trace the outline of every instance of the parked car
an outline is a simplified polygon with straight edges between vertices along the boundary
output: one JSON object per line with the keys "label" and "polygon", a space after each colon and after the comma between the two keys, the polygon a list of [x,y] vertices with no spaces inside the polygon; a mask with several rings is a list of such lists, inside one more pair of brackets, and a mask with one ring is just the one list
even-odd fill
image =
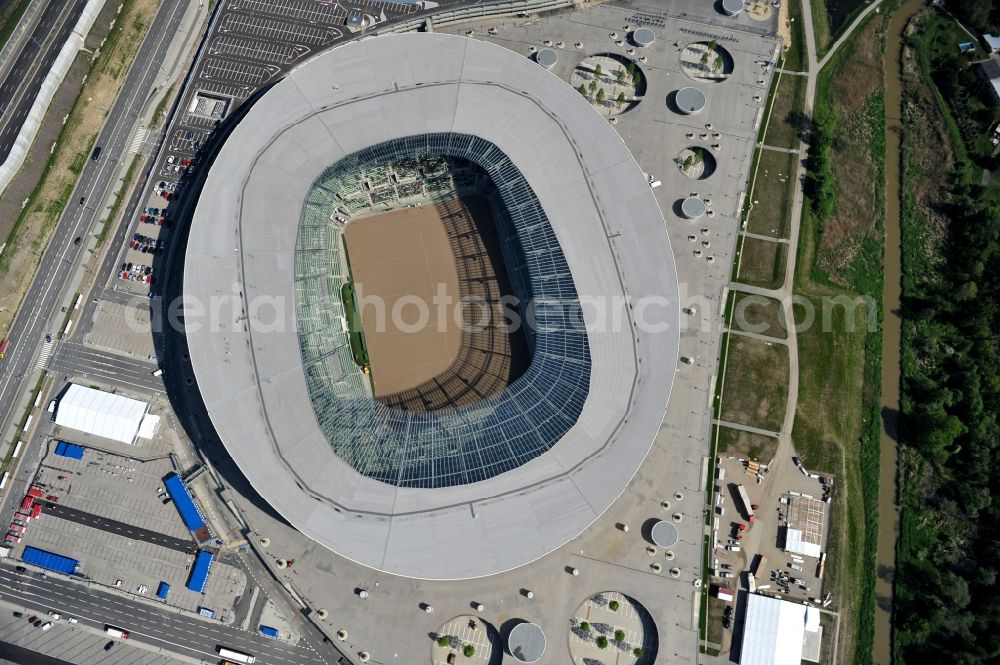
{"label": "parked car", "polygon": [[104,647],[105,652],[109,652],[115,647],[116,643],[114,640],[110,640]]}
{"label": "parked car", "polygon": [[46,631],[52,628],[53,624],[52,622],[45,622],[41,627],[43,631]]}

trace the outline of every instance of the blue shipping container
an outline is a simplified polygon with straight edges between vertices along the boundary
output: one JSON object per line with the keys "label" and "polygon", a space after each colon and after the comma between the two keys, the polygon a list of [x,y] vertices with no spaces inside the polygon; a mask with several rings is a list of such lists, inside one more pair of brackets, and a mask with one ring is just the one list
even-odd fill
{"label": "blue shipping container", "polygon": [[186,585],[187,588],[198,593],[202,593],[205,587],[214,558],[212,554],[206,551],[199,551],[191,571],[189,579]]}
{"label": "blue shipping container", "polygon": [[156,596],[160,599],[166,601],[170,590],[170,585],[165,582],[160,581]]}
{"label": "blue shipping container", "polygon": [[81,446],[63,441],[59,441],[55,451],[56,455],[79,460],[83,459],[85,449]]}
{"label": "blue shipping container", "polygon": [[33,547],[27,545],[22,555],[22,561],[35,565],[45,569],[70,575],[77,572],[80,564],[77,560]]}
{"label": "blue shipping container", "polygon": [[205,522],[186,487],[180,477],[175,473],[170,473],[163,482],[182,519],[189,530],[193,532],[198,530],[205,526]]}
{"label": "blue shipping container", "polygon": [[277,638],[279,635],[278,630],[272,627],[260,625],[259,629],[261,633],[265,636],[272,638]]}

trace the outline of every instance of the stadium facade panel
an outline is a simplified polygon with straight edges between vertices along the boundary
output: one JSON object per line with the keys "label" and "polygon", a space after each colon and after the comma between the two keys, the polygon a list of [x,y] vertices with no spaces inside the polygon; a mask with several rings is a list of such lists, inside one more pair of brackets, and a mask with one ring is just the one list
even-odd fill
{"label": "stadium facade panel", "polygon": [[[261,496],[300,531],[344,557],[390,573],[422,578],[455,579],[494,574],[535,560],[581,533],[617,499],[642,463],[662,422],[676,367],[678,340],[677,276],[662,214],[641,170],[616,132],[569,86],[536,63],[498,46],[448,34],[406,34],[369,38],[330,50],[293,70],[255,103],[215,156],[191,224],[185,266],[185,295],[215,315],[198,326],[187,316],[190,358],[211,420],[233,458]],[[457,474],[433,487],[383,480],[352,465],[341,436],[363,439],[368,455],[413,453],[398,420],[373,418],[370,398],[356,412],[330,414],[339,404],[313,406],[310,371],[317,366],[301,345],[303,280],[295,278],[300,222],[323,202],[309,198],[314,186],[331,167],[376,146],[425,145],[432,140],[446,146],[464,141],[474,160],[488,172],[490,151],[510,169],[506,175],[491,176],[498,188],[511,181],[534,196],[504,204],[542,217],[518,231],[525,262],[546,254],[565,263],[536,273],[519,288],[537,298],[551,276],[561,302],[580,303],[585,331],[563,325],[559,335],[537,337],[530,369],[491,401],[452,411],[446,434],[466,448],[452,455],[482,457],[482,423],[497,418],[488,443],[507,455],[494,474]],[[530,426],[532,443],[520,460],[511,445]],[[438,419],[431,440],[441,431],[443,412],[418,414],[413,418]],[[525,241],[528,227],[544,232],[539,245]],[[501,402],[523,389],[517,409]],[[570,390],[569,397],[545,394],[557,385]],[[544,435],[537,433],[549,421],[560,424]],[[324,431],[325,418],[337,420],[337,429]]]}

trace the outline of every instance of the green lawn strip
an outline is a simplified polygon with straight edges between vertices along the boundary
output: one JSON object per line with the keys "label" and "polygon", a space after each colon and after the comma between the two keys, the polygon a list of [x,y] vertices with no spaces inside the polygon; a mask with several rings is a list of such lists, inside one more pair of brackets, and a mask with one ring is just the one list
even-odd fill
{"label": "green lawn strip", "polygon": [[788,355],[786,347],[736,335],[731,335],[725,378],[725,397],[721,406],[721,419],[773,431],[781,430],[787,404],[788,384]]}
{"label": "green lawn strip", "polygon": [[778,438],[726,427],[719,426],[718,449],[719,454],[734,455],[766,463],[772,459],[778,444]]}
{"label": "green lawn strip", "polygon": [[768,125],[765,143],[771,146],[796,149],[800,146],[803,121],[803,112],[807,77],[785,74],[781,76],[780,86],[775,92]]}
{"label": "green lawn strip", "polygon": [[784,280],[785,265],[788,249],[787,243],[763,240],[755,238],[744,238],[739,256],[739,268],[738,281],[745,284],[773,289],[780,288]]}
{"label": "green lawn strip", "polygon": [[748,219],[747,232],[779,238],[787,238],[794,192],[798,185],[795,175],[798,167],[799,154],[765,149],[761,151],[752,196],[752,206]]}
{"label": "green lawn strip", "polygon": [[810,3],[811,9],[817,60],[823,57],[833,40],[831,33],[830,20],[825,0],[814,0]]}
{"label": "green lawn strip", "polygon": [[359,367],[368,367],[370,363],[369,356],[364,336],[359,308],[357,307],[355,288],[352,282],[347,282],[342,287],[341,292],[344,309],[348,324],[350,341],[354,360]]}
{"label": "green lawn strip", "polygon": [[135,154],[126,172],[122,185],[117,192],[110,211],[102,226],[97,238],[97,246],[99,247],[104,241],[109,230],[115,228],[114,221],[116,219],[125,196],[129,190],[136,171],[140,164],[140,156]]}
{"label": "green lawn strip", "polygon": [[786,339],[787,335],[781,303],[777,300],[754,294],[735,292],[735,304],[732,314],[732,318],[728,322],[731,328],[745,332],[750,332],[780,339]]}
{"label": "green lawn strip", "polygon": [[780,67],[790,71],[806,71],[806,46],[804,32],[804,25],[802,9],[802,0],[788,0],[791,38],[791,43],[784,54],[784,62]]}

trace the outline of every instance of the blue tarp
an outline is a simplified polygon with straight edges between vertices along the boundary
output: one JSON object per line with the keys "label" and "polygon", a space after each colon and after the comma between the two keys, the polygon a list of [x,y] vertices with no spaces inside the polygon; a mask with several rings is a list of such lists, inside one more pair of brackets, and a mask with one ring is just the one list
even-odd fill
{"label": "blue tarp", "polygon": [[176,473],[171,473],[164,479],[164,484],[178,511],[187,528],[192,532],[197,531],[206,525],[204,520],[182,480]]}
{"label": "blue tarp", "polygon": [[22,557],[23,561],[40,567],[45,569],[70,575],[77,572],[80,564],[77,560],[33,547],[27,546],[24,550]]}
{"label": "blue tarp", "polygon": [[186,586],[190,590],[200,593],[204,590],[214,558],[211,553],[202,550],[198,552],[196,559],[192,568],[190,576]]}
{"label": "blue tarp", "polygon": [[156,596],[160,599],[166,601],[170,590],[170,585],[165,582],[160,581]]}
{"label": "blue tarp", "polygon": [[279,635],[278,630],[270,626],[260,625],[259,628],[260,632],[265,636],[272,638],[277,638]]}
{"label": "blue tarp", "polygon": [[81,446],[63,441],[59,441],[56,447],[55,454],[61,456],[79,460],[83,459],[85,449]]}

